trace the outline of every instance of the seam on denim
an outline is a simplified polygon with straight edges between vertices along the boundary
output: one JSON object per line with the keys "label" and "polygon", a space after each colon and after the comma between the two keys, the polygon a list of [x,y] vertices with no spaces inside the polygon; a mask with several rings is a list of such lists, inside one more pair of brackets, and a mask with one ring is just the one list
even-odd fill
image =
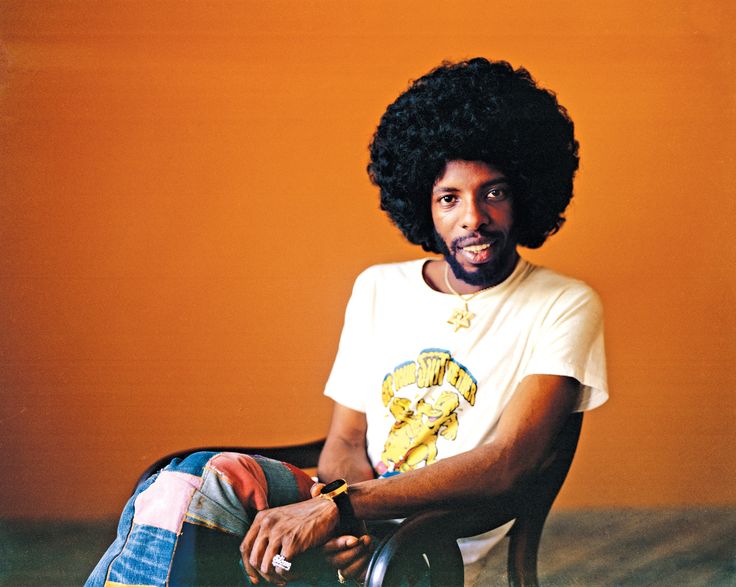
{"label": "seam on denim", "polygon": [[190,524],[215,529],[232,536],[238,536],[238,534],[233,532],[233,531],[207,520],[194,514],[188,511],[185,517],[191,518],[194,521],[189,521]]}
{"label": "seam on denim", "polygon": [[[248,529],[252,523],[252,516],[249,516],[238,496],[235,492],[231,480],[219,470],[209,465],[203,468],[202,478],[203,482],[201,487],[194,494],[187,510],[185,518],[188,516],[192,518],[191,523],[220,530],[232,536],[240,536],[241,533],[224,527],[209,520],[193,513],[191,505],[195,496],[221,509],[223,514],[231,517],[236,520]],[[221,483],[228,486],[233,493],[233,497],[241,507],[242,515],[238,515],[238,511],[233,511],[221,505],[219,501],[209,494],[204,491],[207,485],[210,474]]]}
{"label": "seam on denim", "polygon": [[[187,506],[179,523],[179,527],[175,538],[164,585],[168,587],[170,584],[170,575],[172,570],[178,544],[178,541],[183,532],[182,528],[189,509],[197,489],[194,489],[191,494]],[[198,477],[203,478],[204,470],[207,466],[212,458],[218,455],[213,455],[203,467],[202,474]]]}
{"label": "seam on denim", "polygon": [[[210,464],[211,459],[204,467],[202,475],[203,479],[206,470],[210,471],[223,480],[234,489],[234,484],[231,478],[223,471],[222,471],[215,466]],[[267,503],[268,503],[268,481],[265,475],[265,471],[263,473],[266,484],[264,491]],[[250,455],[242,455],[248,457],[254,461],[257,466],[263,470],[255,459]],[[213,460],[216,457],[226,453],[218,453],[218,455],[213,456]],[[254,504],[253,507],[254,510],[258,511]],[[245,504],[240,503],[245,509]],[[207,497],[204,493],[205,497]]]}
{"label": "seam on denim", "polygon": [[[208,470],[212,472],[218,476],[226,481],[229,485],[233,486],[233,482],[224,471],[219,470],[216,466],[212,465],[208,462],[203,469],[203,477],[204,475],[204,470]],[[223,454],[222,452],[218,454]]]}
{"label": "seam on denim", "polygon": [[170,576],[172,569],[174,560],[176,556],[176,552],[178,545],[178,541],[181,534],[181,528],[180,532],[176,534],[170,558],[169,565],[166,576],[164,584],[167,587],[170,585]]}
{"label": "seam on denim", "polygon": [[[252,522],[242,503],[239,499],[237,495],[233,495],[237,499],[241,506],[243,514],[242,517],[235,512],[229,510],[223,506],[215,499],[200,489],[195,492],[195,495],[199,495],[204,500],[216,506],[226,514],[244,524]],[[186,515],[191,515],[192,511],[191,500]],[[198,517],[198,519],[203,519],[205,518]],[[192,502],[194,499],[193,495]],[[255,508],[253,508],[254,512]]]}
{"label": "seam on denim", "polygon": [[[206,469],[211,471],[223,479],[232,486],[234,485],[233,481],[227,474],[227,473],[217,468],[217,466],[211,463],[217,457],[228,454],[235,454],[241,457],[246,457],[250,460],[263,471],[263,469],[253,455],[244,453],[234,453],[233,451],[221,452],[214,455],[212,457],[203,467],[202,477],[204,477],[204,472]],[[265,477],[265,471],[264,474],[264,479]]]}
{"label": "seam on denim", "polygon": [[127,534],[125,540],[118,553],[110,561],[107,568],[105,576],[105,583],[110,582],[110,575],[113,564],[120,558],[128,544],[133,530],[135,513],[135,500],[138,496],[149,488],[155,482],[161,471],[159,470],[152,475],[149,479],[152,479],[148,486],[143,490],[135,494],[135,498],[132,503],[133,509]]}

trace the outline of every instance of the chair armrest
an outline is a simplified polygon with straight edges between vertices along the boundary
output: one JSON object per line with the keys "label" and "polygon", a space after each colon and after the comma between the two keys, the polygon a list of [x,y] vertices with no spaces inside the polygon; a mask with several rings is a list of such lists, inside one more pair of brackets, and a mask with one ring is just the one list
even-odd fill
{"label": "chair armrest", "polygon": [[447,520],[449,512],[445,510],[430,510],[413,515],[406,519],[390,534],[381,541],[372,556],[366,574],[366,587],[386,587],[411,584],[429,570],[430,576],[430,585],[446,587],[463,587],[463,561],[456,540],[451,536],[436,531]]}
{"label": "chair armrest", "polygon": [[383,539],[372,556],[366,575],[366,586],[373,587],[400,585],[406,578],[407,573],[429,572],[430,585],[443,587],[462,586],[464,574],[462,557],[457,542],[458,538],[476,535],[500,526],[514,518],[513,496],[496,498],[493,502],[479,506],[430,510],[420,512],[403,520],[392,533]]}

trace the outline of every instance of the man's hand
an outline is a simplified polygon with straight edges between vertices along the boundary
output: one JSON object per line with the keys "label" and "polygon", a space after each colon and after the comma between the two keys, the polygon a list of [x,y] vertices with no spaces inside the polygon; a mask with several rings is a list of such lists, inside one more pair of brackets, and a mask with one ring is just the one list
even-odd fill
{"label": "man's hand", "polygon": [[[343,577],[363,582],[371,556],[374,549],[371,537],[366,534],[359,537],[346,535],[337,537],[328,541],[322,548],[326,560],[334,569],[339,570]],[[325,484],[318,482],[311,487],[310,492],[313,497],[317,497]]]}
{"label": "man's hand", "polygon": [[340,571],[343,577],[360,582],[364,581],[365,575],[373,550],[372,538],[368,535],[364,535],[360,537],[348,536],[342,536],[329,540],[322,548],[328,563],[334,568]]}
{"label": "man's hand", "polygon": [[329,500],[314,498],[308,500],[285,506],[264,510],[257,514],[240,547],[243,562],[246,572],[254,584],[259,583],[259,576],[278,585],[284,585],[287,579],[293,575],[281,568],[274,568],[272,561],[274,556],[280,554],[288,561],[293,562],[296,556],[311,548],[325,544],[334,533],[339,523],[339,515],[336,505]]}

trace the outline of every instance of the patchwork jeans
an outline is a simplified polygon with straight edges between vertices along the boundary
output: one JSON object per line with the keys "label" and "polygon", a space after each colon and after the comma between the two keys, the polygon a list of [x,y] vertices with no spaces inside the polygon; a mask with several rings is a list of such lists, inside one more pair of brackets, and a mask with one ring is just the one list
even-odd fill
{"label": "patchwork jeans", "polygon": [[[304,472],[288,464],[263,457],[232,453],[196,452],[182,460],[176,459],[165,468],[144,482],[126,504],[119,522],[116,539],[103,556],[86,582],[84,587],[108,587],[131,586],[147,587],[216,585],[222,587],[251,584],[240,563],[239,546],[257,511],[291,503],[309,498],[312,479]],[[289,585],[338,585],[336,572],[327,566],[318,552],[300,556],[300,566],[309,567],[308,579],[290,581]]]}

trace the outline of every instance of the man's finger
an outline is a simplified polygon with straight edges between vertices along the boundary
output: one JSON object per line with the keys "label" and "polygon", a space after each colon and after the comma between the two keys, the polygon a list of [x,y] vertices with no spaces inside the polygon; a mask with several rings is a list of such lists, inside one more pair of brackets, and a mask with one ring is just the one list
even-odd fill
{"label": "man's finger", "polygon": [[268,538],[263,536],[259,533],[251,549],[249,560],[250,565],[264,578],[268,579],[268,572],[270,564],[270,558],[266,562],[265,553],[269,545]]}
{"label": "man's finger", "polygon": [[241,560],[246,573],[253,584],[259,584],[259,574],[256,568],[251,564],[250,559],[252,552],[254,543],[258,535],[258,527],[257,518],[256,518],[246,534],[240,546]]}
{"label": "man's finger", "polygon": [[[253,552],[258,554],[258,561],[253,561],[253,555],[250,562],[255,567],[255,571],[268,582],[278,585],[285,585],[286,582],[284,578],[285,571],[281,568],[277,568],[274,564],[274,558],[281,553],[281,546],[280,542],[270,542],[266,540],[259,540],[256,544]],[[290,562],[285,556],[284,558],[285,562]]]}
{"label": "man's finger", "polygon": [[372,555],[371,540],[370,536],[366,535],[361,537],[360,548],[355,548],[348,552],[356,554],[353,559],[337,566],[345,577],[359,581],[363,580]]}
{"label": "man's finger", "polygon": [[240,564],[243,569],[245,573],[249,578],[250,582],[255,585],[259,584],[260,581],[259,574],[250,564],[248,560],[242,557],[240,558]]}
{"label": "man's finger", "polygon": [[345,567],[341,567],[340,571],[345,578],[352,579],[359,581],[363,581],[363,576],[370,560],[366,553],[366,556],[353,562]]}
{"label": "man's finger", "polygon": [[[275,541],[273,542],[269,542],[263,552],[260,562],[260,566],[259,568],[262,574],[268,574],[277,573],[278,570],[273,566],[273,560],[275,556],[281,554],[282,549],[280,542]],[[284,556],[285,560],[289,559]]]}
{"label": "man's finger", "polygon": [[251,551],[255,540],[258,534],[258,518],[257,515],[251,526],[248,530],[240,545],[240,550],[244,557],[249,557]]}
{"label": "man's finger", "polygon": [[352,548],[360,543],[360,539],[354,536],[348,535],[344,535],[331,539],[322,546],[325,553],[332,553],[341,551]]}
{"label": "man's finger", "polygon": [[332,567],[341,569],[352,565],[354,561],[368,557],[370,557],[371,550],[370,546],[371,540],[369,536],[366,535],[358,540],[352,548],[344,549],[328,553],[325,553],[326,560]]}

